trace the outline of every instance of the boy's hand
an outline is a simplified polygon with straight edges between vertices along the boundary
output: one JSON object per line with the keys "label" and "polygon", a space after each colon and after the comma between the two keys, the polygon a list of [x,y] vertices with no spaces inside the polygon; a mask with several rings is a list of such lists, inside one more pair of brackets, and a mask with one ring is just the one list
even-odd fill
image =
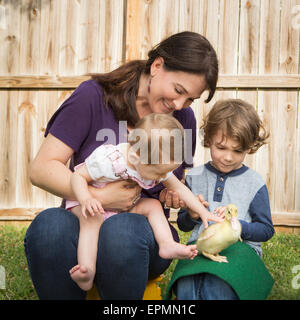
{"label": "boy's hand", "polygon": [[100,214],[104,213],[104,210],[100,202],[94,198],[89,198],[85,200],[81,203],[81,205],[82,215],[86,218],[87,218],[86,211],[92,216],[93,216],[96,214]]}

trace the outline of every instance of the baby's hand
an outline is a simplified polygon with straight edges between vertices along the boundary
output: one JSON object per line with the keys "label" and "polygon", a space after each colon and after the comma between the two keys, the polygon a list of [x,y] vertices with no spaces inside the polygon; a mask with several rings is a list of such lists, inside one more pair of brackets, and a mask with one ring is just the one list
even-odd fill
{"label": "baby's hand", "polygon": [[214,210],[215,215],[216,214],[221,218],[225,218],[225,208],[227,207],[223,206],[220,206],[218,207]]}
{"label": "baby's hand", "polygon": [[[205,209],[206,212],[201,212],[200,215],[200,219],[201,217],[205,230],[208,226],[208,221],[221,222],[223,222],[224,218],[223,213],[222,216],[219,216],[219,213],[217,216],[213,214]],[[221,213],[221,208],[220,211]]]}
{"label": "baby's hand", "polygon": [[86,211],[92,216],[96,215],[94,214],[99,214],[104,213],[104,210],[100,202],[94,198],[89,198],[85,200],[81,204],[82,215],[86,218],[87,218]]}

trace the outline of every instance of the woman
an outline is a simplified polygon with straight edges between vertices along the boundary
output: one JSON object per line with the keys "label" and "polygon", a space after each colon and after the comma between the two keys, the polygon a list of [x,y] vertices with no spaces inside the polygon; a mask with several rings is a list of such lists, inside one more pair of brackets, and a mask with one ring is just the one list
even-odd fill
{"label": "woman", "polygon": [[[127,121],[127,133],[139,119],[152,112],[171,114],[186,128],[193,131],[191,147],[193,153],[195,149],[196,131],[196,121],[190,104],[202,94],[205,90],[209,90],[208,102],[212,97],[215,91],[218,75],[218,64],[216,54],[209,42],[199,34],[191,32],[183,32],[171,36],[160,43],[149,52],[147,61],[138,60],[127,63],[110,73],[94,75],[91,80],[82,83],[54,114],[48,123],[43,144],[32,164],[30,177],[33,184],[64,199],[74,200],[74,195],[71,189],[70,182],[73,167],[84,160],[94,149],[105,142],[104,135],[112,140],[111,133],[115,133],[113,142],[117,144],[127,138],[119,125],[120,121]],[[148,278],[154,278],[166,270],[171,261],[160,258],[150,225],[144,216],[130,213],[122,213],[107,219],[102,225],[98,245],[97,268],[95,280],[101,299],[142,299]],[[40,299],[84,299],[86,292],[82,291],[69,276],[68,270],[77,263],[77,247],[79,228],[78,218],[64,208],[64,200],[61,208],[51,208],[40,213],[34,220],[28,229],[25,240],[25,249],[30,272],[35,288]],[[127,181],[112,183],[101,189],[90,187],[90,191],[102,204],[103,208],[126,212],[139,197],[141,189]],[[163,189],[161,184],[152,189],[142,192],[142,196],[156,198],[167,206],[179,207],[184,205],[177,195]],[[174,173],[180,180],[183,176],[183,169],[191,165],[185,161]],[[176,231],[172,228],[174,239],[179,240]],[[67,161],[71,158],[70,168],[66,167]]]}

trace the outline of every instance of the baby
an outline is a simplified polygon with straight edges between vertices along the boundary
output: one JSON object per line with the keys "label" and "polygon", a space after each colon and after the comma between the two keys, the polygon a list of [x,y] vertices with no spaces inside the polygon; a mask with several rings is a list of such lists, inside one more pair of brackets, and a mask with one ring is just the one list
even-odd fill
{"label": "baby", "polygon": [[[67,201],[66,207],[79,218],[80,226],[78,249],[78,264],[70,270],[71,278],[84,290],[89,290],[92,286],[95,273],[99,230],[103,221],[118,212],[105,211],[100,202],[91,195],[88,189],[88,184],[98,187],[102,187],[107,183],[122,179],[131,179],[145,189],[149,189],[162,182],[166,188],[176,191],[189,208],[198,214],[199,218],[203,219],[204,226],[208,226],[208,220],[219,222],[223,219],[213,215],[202,205],[194,194],[172,173],[183,162],[184,138],[184,130],[180,123],[172,116],[153,113],[141,119],[130,133],[128,139],[129,143],[123,143],[116,146],[108,145],[102,145],[93,151],[91,155],[81,164],[76,167],[71,179],[71,186],[78,202]],[[160,202],[156,199],[146,198],[140,198],[129,212],[141,214],[148,219],[159,247],[159,255],[165,259],[193,259],[197,254],[196,245],[185,245],[175,242]]]}

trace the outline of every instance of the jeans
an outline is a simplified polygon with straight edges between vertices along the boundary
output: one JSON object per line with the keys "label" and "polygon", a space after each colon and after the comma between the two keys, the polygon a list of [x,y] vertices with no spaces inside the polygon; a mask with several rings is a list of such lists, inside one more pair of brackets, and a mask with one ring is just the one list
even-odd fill
{"label": "jeans", "polygon": [[238,297],[234,291],[229,284],[228,284],[220,278],[212,274],[206,273],[202,273],[194,275],[183,277],[178,280],[176,285],[175,291],[177,295],[177,300],[238,300]]}
{"label": "jeans", "polygon": [[[101,227],[99,238],[95,280],[99,295],[103,299],[122,299],[126,300],[135,299],[142,299],[148,279],[155,278],[167,269],[171,261],[160,258],[158,254],[158,247],[147,219],[142,215],[131,213],[120,213],[105,220]],[[69,271],[77,262],[77,250],[79,231],[79,221],[72,213],[62,208],[51,208],[40,213],[32,222],[27,231],[24,243],[26,256],[31,277],[39,299],[71,300],[80,299],[85,299],[86,292],[80,289],[70,276]]]}

